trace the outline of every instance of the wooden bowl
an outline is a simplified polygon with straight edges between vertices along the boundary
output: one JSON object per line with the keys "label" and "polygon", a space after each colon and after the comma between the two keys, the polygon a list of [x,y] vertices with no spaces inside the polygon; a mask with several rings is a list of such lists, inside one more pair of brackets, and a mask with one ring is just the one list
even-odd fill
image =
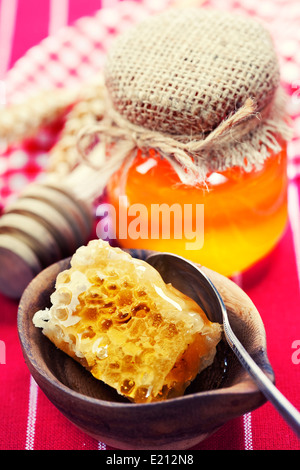
{"label": "wooden bowl", "polygon": [[[53,404],[75,425],[89,435],[117,449],[185,450],[190,448],[206,438],[228,421],[244,414],[262,405],[266,400],[250,377],[240,364],[224,340],[220,342],[214,364],[201,373],[190,386],[183,397],[171,399],[161,402],[145,404],[134,404],[117,394],[113,389],[96,379],[79,364],[55,347],[31,321],[35,312],[50,306],[50,296],[54,289],[55,281],[59,272],[69,267],[70,259],[66,259],[51,266],[40,273],[28,286],[21,299],[18,312],[18,331],[24,358],[31,373],[37,383]],[[208,269],[203,268],[219,291],[225,303],[234,332],[264,372],[274,381],[274,375],[267,356],[265,331],[260,315],[249,298],[238,286],[228,279]]]}

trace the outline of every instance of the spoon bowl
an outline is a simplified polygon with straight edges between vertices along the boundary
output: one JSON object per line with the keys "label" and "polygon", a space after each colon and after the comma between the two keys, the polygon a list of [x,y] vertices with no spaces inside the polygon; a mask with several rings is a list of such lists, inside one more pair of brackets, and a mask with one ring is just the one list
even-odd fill
{"label": "spoon bowl", "polygon": [[161,275],[165,283],[170,283],[176,288],[183,293],[194,300],[205,312],[209,320],[213,322],[223,323],[222,301],[217,290],[207,275],[194,264],[179,256],[168,253],[155,253],[147,257],[146,261],[154,267]]}
{"label": "spoon bowl", "polygon": [[[78,363],[58,349],[33,325],[32,318],[35,312],[50,306],[50,296],[54,290],[55,283],[58,273],[70,267],[70,258],[54,264],[43,271],[28,285],[21,299],[18,312],[18,329],[21,346],[26,363],[34,379],[54,406],[74,425],[92,437],[114,448],[125,449],[183,450],[191,448],[212,434],[227,422],[264,404],[266,399],[239,361],[224,339],[220,342],[214,363],[200,374],[188,388],[184,396],[154,403],[138,404],[129,402],[103,383],[95,378]],[[259,313],[247,295],[232,281],[206,268],[200,269],[218,290],[226,306],[231,325],[246,349],[273,382],[274,375],[267,356],[265,330]],[[216,308],[215,299],[205,283],[196,282],[195,292],[189,292],[197,297],[208,313]],[[152,253],[143,251],[127,250],[134,256],[145,259]],[[183,274],[178,270],[178,278]],[[183,290],[183,280],[179,287]]]}

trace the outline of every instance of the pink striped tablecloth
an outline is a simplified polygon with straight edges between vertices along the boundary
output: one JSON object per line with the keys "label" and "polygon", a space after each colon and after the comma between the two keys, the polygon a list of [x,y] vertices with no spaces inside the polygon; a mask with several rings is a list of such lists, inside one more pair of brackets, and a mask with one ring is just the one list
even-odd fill
{"label": "pink striped tablecloth", "polygon": [[[9,102],[50,80],[67,82],[74,78],[74,69],[78,68],[74,81],[82,79],[81,71],[88,75],[96,68],[100,67],[111,38],[130,24],[166,7],[170,2],[163,1],[125,2],[97,0],[0,0],[0,69],[1,99]],[[294,136],[289,146],[289,223],[279,244],[269,258],[265,268],[259,278],[255,278],[248,273],[236,279],[253,301],[260,312],[266,328],[269,359],[275,372],[278,387],[296,407],[300,410],[300,311],[299,294],[300,272],[300,230],[299,207],[300,169],[300,4],[298,0],[248,0],[232,1],[213,0],[202,3],[202,7],[211,6],[222,9],[233,9],[260,18],[271,31],[281,61],[282,81],[290,96],[289,110],[294,126]],[[67,421],[48,400],[31,377],[22,357],[17,331],[17,302],[0,295],[0,450],[113,450],[104,442],[98,442],[84,434]],[[267,403],[260,408],[228,423],[208,439],[196,446],[193,450],[300,450],[300,442],[271,405]],[[29,147],[16,146],[0,153],[0,204],[2,208],[30,181],[35,180],[43,170],[51,143],[41,140],[32,143]],[[60,62],[62,52],[71,61],[68,70]],[[90,60],[91,44],[98,49],[95,60]],[[77,68],[79,60],[84,60],[86,66]],[[77,55],[72,63],[71,56],[75,49]],[[53,60],[56,66],[53,74]]]}

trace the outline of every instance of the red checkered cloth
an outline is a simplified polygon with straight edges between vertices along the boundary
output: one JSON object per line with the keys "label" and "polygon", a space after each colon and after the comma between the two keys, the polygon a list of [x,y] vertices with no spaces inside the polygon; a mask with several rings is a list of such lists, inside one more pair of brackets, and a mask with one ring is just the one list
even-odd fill
{"label": "red checkered cloth", "polygon": [[[7,102],[18,101],[33,92],[46,87],[76,85],[92,75],[103,65],[106,52],[113,38],[134,23],[166,7],[171,2],[163,1],[131,2],[103,1],[93,0],[46,0],[0,0],[0,83],[5,85]],[[299,194],[300,182],[300,4],[298,0],[247,0],[233,1],[212,0],[202,3],[202,7],[212,6],[221,9],[233,9],[242,13],[257,16],[271,31],[280,58],[283,84],[290,96],[289,111],[294,123],[294,137],[289,146],[289,224],[281,241],[269,258],[262,275],[258,278],[250,272],[236,279],[256,305],[265,324],[269,358],[275,372],[277,386],[296,407],[300,410],[300,314],[299,310],[300,248]],[[50,403],[31,377],[22,357],[16,326],[17,303],[0,295],[0,449],[9,450],[78,450],[110,450],[105,442],[98,442],[77,429]],[[213,435],[194,448],[198,450],[300,450],[299,441],[274,408],[268,402],[258,409],[228,423]],[[0,205],[5,206],[29,182],[37,179],[43,173],[49,150],[57,137],[57,127],[30,140],[0,153]]]}

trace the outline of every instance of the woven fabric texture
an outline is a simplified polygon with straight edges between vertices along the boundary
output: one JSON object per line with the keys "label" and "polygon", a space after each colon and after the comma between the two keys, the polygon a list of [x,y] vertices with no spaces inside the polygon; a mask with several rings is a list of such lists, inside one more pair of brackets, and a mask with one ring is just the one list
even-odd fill
{"label": "woven fabric texture", "polygon": [[106,82],[114,107],[131,122],[149,129],[174,134],[198,134],[210,132],[225,118],[245,104],[246,99],[250,97],[255,103],[257,111],[262,111],[272,100],[279,83],[279,70],[277,57],[268,31],[259,22],[239,15],[212,10],[190,9],[191,8],[166,12],[142,23],[119,38],[110,52],[106,67]]}

